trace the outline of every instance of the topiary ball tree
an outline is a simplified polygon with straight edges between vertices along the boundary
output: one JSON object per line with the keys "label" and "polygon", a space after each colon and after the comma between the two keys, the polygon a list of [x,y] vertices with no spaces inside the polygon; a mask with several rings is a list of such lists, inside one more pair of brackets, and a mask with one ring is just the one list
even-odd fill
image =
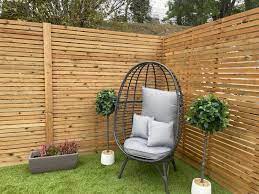
{"label": "topiary ball tree", "polygon": [[206,158],[206,153],[208,141],[208,138],[209,134],[213,134],[214,132],[223,131],[223,129],[227,127],[229,122],[229,112],[227,103],[225,101],[221,100],[214,95],[213,94],[209,94],[209,95],[204,96],[197,99],[192,103],[186,116],[186,119],[189,124],[199,128],[203,131],[205,135],[203,149],[203,154],[201,168],[201,181],[203,184],[204,178],[204,173]]}
{"label": "topiary ball tree", "polygon": [[107,126],[106,134],[107,142],[107,147],[109,151],[109,116],[113,113],[115,109],[116,95],[114,90],[112,89],[103,89],[105,90],[101,90],[98,94],[97,92],[96,103],[96,110],[97,114],[101,114],[102,116],[106,116]]}

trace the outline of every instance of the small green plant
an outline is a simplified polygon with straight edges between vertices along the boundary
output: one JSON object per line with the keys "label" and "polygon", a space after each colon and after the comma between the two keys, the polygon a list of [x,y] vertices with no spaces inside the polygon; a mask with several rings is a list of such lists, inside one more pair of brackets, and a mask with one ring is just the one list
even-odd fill
{"label": "small green plant", "polygon": [[58,155],[59,153],[59,148],[54,145],[50,145],[47,150],[46,153],[47,157],[48,156]]}
{"label": "small green plant", "polygon": [[115,109],[116,95],[114,90],[112,89],[103,89],[105,90],[101,90],[97,95],[96,100],[96,110],[97,114],[102,114],[100,115],[106,116],[107,124],[106,136],[107,140],[107,147],[109,151],[109,116],[113,113]]}
{"label": "small green plant", "polygon": [[40,149],[40,153],[41,157],[47,156],[51,156],[58,155],[59,153],[59,148],[54,145],[42,145]]}
{"label": "small green plant", "polygon": [[213,134],[214,132],[223,131],[223,129],[227,127],[229,122],[229,112],[227,103],[225,101],[221,100],[214,95],[213,94],[209,94],[209,95],[199,98],[192,103],[186,117],[187,122],[192,125],[199,128],[204,132],[205,136],[203,148],[203,155],[201,169],[201,182],[203,182],[204,178],[204,173],[206,158],[206,153],[208,141],[208,136],[209,134]]}

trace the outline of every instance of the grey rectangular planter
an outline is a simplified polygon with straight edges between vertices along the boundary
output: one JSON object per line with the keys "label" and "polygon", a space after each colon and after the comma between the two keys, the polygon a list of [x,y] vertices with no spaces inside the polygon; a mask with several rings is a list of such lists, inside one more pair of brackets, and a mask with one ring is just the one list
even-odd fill
{"label": "grey rectangular planter", "polygon": [[49,156],[41,157],[39,151],[33,151],[30,153],[29,160],[29,168],[32,174],[33,173],[39,173],[52,171],[61,170],[66,170],[75,168],[78,160],[78,153],[62,155]]}

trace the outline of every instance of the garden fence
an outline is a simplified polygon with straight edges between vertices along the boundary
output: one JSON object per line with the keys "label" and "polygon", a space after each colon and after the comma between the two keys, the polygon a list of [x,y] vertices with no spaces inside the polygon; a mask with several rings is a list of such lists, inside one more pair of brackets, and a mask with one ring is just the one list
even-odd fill
{"label": "garden fence", "polygon": [[[213,136],[209,139],[208,156],[208,163],[207,168],[209,175],[228,188],[235,193],[259,193],[259,8],[224,18],[220,20],[195,27],[170,35],[164,39],[164,55],[163,62],[171,67],[176,73],[180,79],[183,90],[186,109],[190,105],[191,101],[200,96],[211,92],[228,101],[230,108],[230,126],[223,132]],[[185,125],[181,143],[177,150],[185,160],[197,166],[201,160],[202,154],[203,135],[200,131],[189,125]]]}
{"label": "garden fence", "polygon": [[[231,115],[230,127],[224,131],[210,138],[208,150],[208,163],[207,170],[208,174],[224,186],[236,193],[259,193],[259,187],[259,21],[259,8],[231,16],[206,24],[188,29],[165,37],[150,35],[71,27],[19,21],[0,20],[0,162],[0,166],[15,164],[26,161],[30,150],[36,148],[45,143],[59,143],[65,140],[75,140],[80,142],[80,152],[94,152],[105,148],[105,132],[104,119],[95,113],[95,98],[98,91],[105,88],[113,88],[117,91],[126,72],[136,63],[148,60],[154,60],[164,63],[174,71],[180,80],[185,100],[185,108],[188,108],[191,101],[199,96],[212,92],[228,101]],[[203,136],[200,130],[185,124],[177,155],[194,166],[198,166],[201,158]]]}

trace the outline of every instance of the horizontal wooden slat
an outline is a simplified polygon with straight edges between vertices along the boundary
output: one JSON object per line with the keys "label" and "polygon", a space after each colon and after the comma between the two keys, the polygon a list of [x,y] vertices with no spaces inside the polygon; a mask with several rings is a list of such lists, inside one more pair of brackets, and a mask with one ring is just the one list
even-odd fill
{"label": "horizontal wooden slat", "polygon": [[[128,71],[134,64],[148,60],[160,61],[164,63],[174,71],[181,85],[185,102],[185,111],[189,108],[191,102],[197,97],[211,92],[228,101],[230,109],[230,125],[225,131],[210,138],[208,152],[208,174],[233,192],[252,193],[259,192],[258,184],[259,178],[259,137],[258,133],[259,109],[259,62],[258,48],[259,38],[259,8],[188,29],[165,37],[132,33],[51,25],[52,66],[53,114],[53,133],[55,143],[61,143],[66,140],[75,140],[80,142],[80,151],[91,152],[105,148],[105,119],[95,114],[95,98],[98,91],[105,88],[114,88],[117,92],[121,82]],[[1,165],[12,164],[26,160],[29,151],[36,148],[46,141],[45,126],[45,87],[43,45],[43,24],[19,21],[0,20],[0,147]],[[183,134],[177,151],[187,161],[196,166],[200,162],[202,155],[203,135],[200,130],[185,123],[183,127]],[[127,127],[127,134],[130,135],[132,117],[127,117],[125,123]],[[141,97],[141,91],[137,91],[137,98]],[[134,109],[139,113],[142,107]],[[113,138],[110,143],[114,145]],[[112,125],[110,131],[112,137]]]}
{"label": "horizontal wooden slat", "polygon": [[[165,37],[164,44],[164,51],[163,55],[165,63],[175,70],[183,89],[186,108],[187,110],[191,102],[199,96],[211,93],[213,93],[229,102],[230,114],[230,126],[222,132],[210,138],[208,152],[208,174],[226,186],[235,193],[259,193],[258,183],[259,179],[257,175],[259,173],[257,165],[259,161],[255,155],[258,154],[259,134],[258,128],[259,114],[259,71],[258,54],[259,48],[258,44],[259,14],[259,8],[257,8],[246,12],[224,18],[220,20],[185,30]],[[194,163],[199,164],[202,154],[203,136],[200,130],[188,125],[184,125],[183,136],[183,144],[179,152]]]}

